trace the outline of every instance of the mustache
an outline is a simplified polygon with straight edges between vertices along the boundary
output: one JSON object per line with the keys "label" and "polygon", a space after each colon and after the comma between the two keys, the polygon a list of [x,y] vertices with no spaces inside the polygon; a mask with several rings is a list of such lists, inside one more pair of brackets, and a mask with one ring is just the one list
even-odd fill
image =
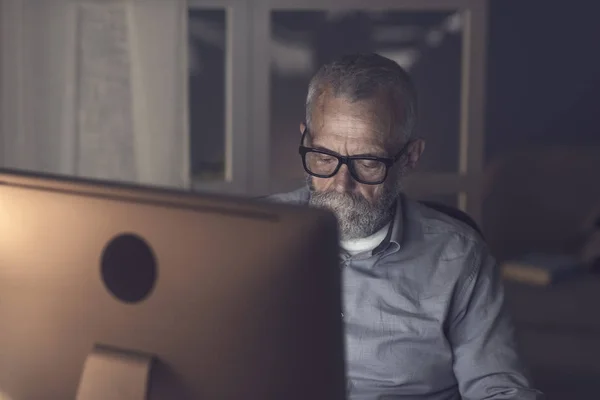
{"label": "mustache", "polygon": [[336,205],[346,207],[355,207],[361,205],[371,205],[369,201],[360,193],[342,193],[335,191],[323,191],[325,192],[312,191],[311,196],[315,202],[325,202],[332,205]]}
{"label": "mustache", "polygon": [[337,218],[340,235],[342,240],[367,237],[372,234],[385,225],[393,216],[393,205],[396,201],[397,193],[389,188],[382,193],[379,199],[371,201],[360,192],[342,192],[334,190],[317,191],[309,180],[310,197],[309,204],[315,207],[326,209],[333,212]]}

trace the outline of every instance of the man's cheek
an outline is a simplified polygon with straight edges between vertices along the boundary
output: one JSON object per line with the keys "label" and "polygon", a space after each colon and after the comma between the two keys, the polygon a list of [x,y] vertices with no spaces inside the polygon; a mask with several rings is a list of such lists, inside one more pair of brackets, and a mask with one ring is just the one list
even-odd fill
{"label": "man's cheek", "polygon": [[331,185],[331,179],[329,179],[313,177],[312,179],[312,183],[314,190],[322,192],[328,190]]}

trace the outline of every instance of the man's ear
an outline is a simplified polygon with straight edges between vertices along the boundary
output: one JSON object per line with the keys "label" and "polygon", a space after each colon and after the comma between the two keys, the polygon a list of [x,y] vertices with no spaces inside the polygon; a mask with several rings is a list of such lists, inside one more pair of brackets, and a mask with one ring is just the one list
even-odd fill
{"label": "man's ear", "polygon": [[299,127],[300,129],[300,134],[302,135],[306,129],[306,124],[303,122],[301,122]]}
{"label": "man's ear", "polygon": [[407,165],[410,169],[414,169],[416,166],[425,148],[425,141],[421,137],[410,142],[408,145],[407,153],[408,157]]}

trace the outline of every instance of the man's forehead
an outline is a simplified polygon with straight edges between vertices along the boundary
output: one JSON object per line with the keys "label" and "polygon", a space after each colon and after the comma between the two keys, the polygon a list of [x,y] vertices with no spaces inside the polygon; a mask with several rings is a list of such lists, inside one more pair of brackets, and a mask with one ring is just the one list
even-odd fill
{"label": "man's forehead", "polygon": [[324,92],[317,100],[312,113],[318,116],[329,116],[337,114],[342,114],[355,116],[367,114],[371,115],[375,115],[380,119],[391,120],[392,115],[389,103],[383,95],[377,96],[370,98],[358,100],[353,100],[344,95],[336,96],[328,92]]}
{"label": "man's forehead", "polygon": [[343,135],[349,138],[359,138],[370,139],[380,142],[388,142],[393,130],[393,116],[385,102],[378,98],[356,101],[352,101],[346,98],[323,95],[319,100],[312,111],[311,118],[311,128],[313,136],[327,136],[334,135],[339,136]]}

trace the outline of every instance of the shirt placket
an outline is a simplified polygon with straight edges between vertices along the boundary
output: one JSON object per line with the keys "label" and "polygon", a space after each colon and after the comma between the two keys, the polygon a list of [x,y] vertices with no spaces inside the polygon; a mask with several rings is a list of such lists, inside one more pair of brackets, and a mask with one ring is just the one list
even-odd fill
{"label": "shirt placket", "polygon": [[[350,258],[351,258],[349,254],[342,249],[340,253],[340,264],[342,280],[344,279],[344,272],[347,267],[348,267]],[[342,303],[342,306],[341,317],[343,321],[345,318],[345,305],[343,301]]]}
{"label": "shirt placket", "polygon": [[[358,263],[363,264],[359,267],[362,269],[373,269],[379,258],[379,256],[368,252],[357,254],[353,256],[346,252],[342,250],[340,254],[340,266],[342,275],[342,279],[345,279],[345,269],[352,267],[354,263]],[[347,312],[345,302],[343,302],[341,316],[344,321],[347,317]]]}

